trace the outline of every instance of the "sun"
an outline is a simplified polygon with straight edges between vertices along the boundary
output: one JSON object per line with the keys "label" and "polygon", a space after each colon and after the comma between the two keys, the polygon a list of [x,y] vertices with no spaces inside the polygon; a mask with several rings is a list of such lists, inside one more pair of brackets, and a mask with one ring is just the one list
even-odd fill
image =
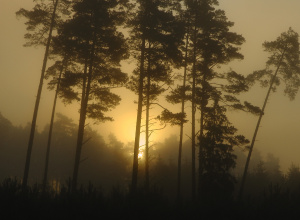
{"label": "sun", "polygon": [[143,158],[143,152],[141,150],[138,155],[139,160],[140,159]]}

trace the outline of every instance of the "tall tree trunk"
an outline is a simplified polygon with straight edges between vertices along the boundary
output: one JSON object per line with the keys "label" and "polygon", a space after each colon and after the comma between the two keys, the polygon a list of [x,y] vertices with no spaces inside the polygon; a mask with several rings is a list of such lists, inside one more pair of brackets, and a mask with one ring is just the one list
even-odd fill
{"label": "tall tree trunk", "polygon": [[[183,136],[184,121],[182,120],[180,124],[180,137],[179,141],[178,160],[177,179],[177,198],[179,199],[181,196],[181,166],[182,154]],[[186,84],[187,66],[187,61],[188,49],[188,45],[189,37],[187,32],[186,38],[185,57],[184,71],[183,80],[183,91],[181,105],[181,113],[184,114],[185,112],[184,108],[185,106],[185,90]]]}
{"label": "tall tree trunk", "polygon": [[[146,125],[145,132],[145,190],[148,191],[149,189],[150,184],[149,171],[149,136],[150,138],[149,129],[149,121],[150,103],[150,88],[151,84],[150,70],[151,66],[150,61],[150,54],[148,57],[147,76],[146,98],[146,120],[145,127]],[[149,42],[149,45],[148,50],[149,48],[149,51],[151,46]]]}
{"label": "tall tree trunk", "polygon": [[145,38],[146,37],[142,36],[141,55],[140,71],[138,93],[138,105],[137,114],[136,127],[135,140],[134,147],[133,166],[132,174],[131,191],[133,193],[135,193],[137,189],[138,177],[138,161],[139,147],[140,137],[141,119],[142,115],[143,95],[143,88],[144,70],[145,50]]}
{"label": "tall tree trunk", "polygon": [[[146,121],[145,138],[145,188],[147,192],[149,189],[149,120],[150,102],[150,84],[151,80],[150,79],[149,73],[148,71],[147,81],[146,98]],[[150,68],[148,65],[148,70]],[[149,65],[151,64],[147,64]]]}
{"label": "tall tree trunk", "polygon": [[[74,166],[72,182],[72,191],[76,191],[77,187],[78,177],[79,167],[81,160],[80,161],[81,155],[82,145],[83,141],[85,124],[86,118],[87,109],[89,98],[91,86],[91,83],[93,75],[93,71],[94,55],[96,40],[96,32],[95,30],[93,38],[93,42],[90,55],[90,60],[88,70],[87,83],[84,76],[83,85],[83,92],[81,102],[80,116],[78,130],[76,149]],[[85,69],[87,69],[87,62],[85,65]],[[86,87],[84,87],[84,86],[86,82]]]}
{"label": "tall tree trunk", "polygon": [[52,37],[52,33],[55,22],[55,18],[57,6],[59,0],[56,0],[54,4],[53,12],[52,14],[50,27],[44,56],[42,68],[41,73],[40,81],[38,89],[37,94],[35,105],[32,122],[28,145],[24,172],[22,186],[22,187],[24,191],[27,187],[28,179],[30,164],[32,149],[35,131],[36,123],[38,112],[39,106],[42,90],[44,77],[47,64],[48,57],[50,45]]}
{"label": "tall tree trunk", "polygon": [[45,161],[45,165],[43,181],[42,188],[43,186],[43,192],[45,192],[47,184],[48,169],[50,152],[51,143],[53,126],[54,122],[56,106],[58,93],[60,88],[60,83],[62,74],[64,67],[65,59],[62,63],[58,79],[56,89],[53,105],[51,117],[49,131],[47,145],[46,157]]}
{"label": "tall tree trunk", "polygon": [[196,85],[196,41],[195,43],[196,37],[196,27],[195,25],[194,32],[193,58],[192,77],[192,136],[191,134],[192,142],[192,199],[195,200],[196,198],[196,165],[195,161],[196,149],[195,151],[196,143],[196,138],[195,127],[196,119],[195,121],[196,105],[195,101]]}
{"label": "tall tree trunk", "polygon": [[203,161],[201,157],[203,154],[203,145],[204,127],[204,114],[205,108],[207,104],[207,100],[206,95],[207,91],[206,90],[206,78],[208,70],[207,68],[203,74],[202,81],[201,79],[202,95],[200,105],[200,121],[199,140],[199,161],[198,182],[199,195],[201,192],[201,186],[202,182],[201,181],[201,177],[203,173]]}
{"label": "tall tree trunk", "polygon": [[258,131],[261,122],[262,116],[263,118],[265,108],[274,83],[279,69],[281,65],[281,63],[284,57],[285,53],[285,51],[284,51],[281,56],[280,60],[274,75],[273,76],[271,80],[269,88],[261,110],[254,133],[249,150],[248,156],[247,159],[244,170],[242,179],[239,193],[238,198],[239,201],[243,200],[242,199],[245,183],[248,169],[254,145]]}

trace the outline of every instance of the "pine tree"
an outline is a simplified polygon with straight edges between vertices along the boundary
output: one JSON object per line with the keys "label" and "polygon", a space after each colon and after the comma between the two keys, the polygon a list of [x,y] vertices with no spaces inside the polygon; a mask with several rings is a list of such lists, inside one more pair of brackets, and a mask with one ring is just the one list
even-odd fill
{"label": "pine tree", "polygon": [[248,76],[248,80],[253,83],[258,80],[264,86],[269,86],[258,120],[251,143],[244,171],[240,188],[239,197],[240,201],[242,198],[243,192],[248,168],[250,161],[251,156],[255,142],[258,131],[262,118],[264,114],[266,105],[272,90],[275,91],[276,86],[278,86],[281,81],[280,79],[281,77],[286,84],[285,93],[293,100],[299,88],[300,84],[300,80],[299,39],[299,35],[294,31],[290,28],[287,32],[282,33],[275,41],[267,42],[263,43],[264,50],[271,54],[267,62],[267,66],[265,70],[256,71],[252,74]]}
{"label": "pine tree", "polygon": [[[53,1],[48,1],[45,4],[44,1],[39,1],[31,11],[24,9],[23,8],[16,12],[16,15],[25,17],[28,21],[26,22],[27,28],[28,33],[25,34],[25,38],[29,41],[23,46],[43,45],[46,47],[43,61],[40,80],[37,93],[30,133],[27,152],[24,173],[22,185],[24,190],[27,187],[31,156],[37,118],[39,106],[42,90],[45,73],[46,69],[50,46],[52,38],[52,33],[57,24],[62,17],[60,16],[68,15],[68,11],[65,10],[69,3],[69,1],[65,0],[57,0]],[[48,37],[44,37],[45,34]]]}
{"label": "pine tree", "polygon": [[[138,176],[138,157],[141,128],[142,108],[144,104],[146,107],[146,161],[146,186],[149,186],[149,156],[148,152],[149,146],[149,115],[151,100],[155,100],[160,93],[164,91],[158,84],[160,82],[170,83],[170,64],[173,62],[178,62],[178,58],[180,55],[178,48],[182,38],[180,34],[180,26],[178,26],[174,17],[173,13],[175,1],[153,1],[147,0],[145,1],[137,1],[134,12],[135,14],[129,22],[129,26],[131,29],[131,40],[135,58],[139,61],[139,66],[135,71],[136,76],[132,77],[132,81],[129,87],[138,94],[138,104],[134,153],[132,179],[131,187],[133,192],[135,192],[137,188]],[[139,51],[140,55],[135,54]]]}
{"label": "pine tree", "polygon": [[228,30],[234,24],[227,20],[224,11],[215,8],[219,1],[203,0],[197,1],[186,1],[187,8],[186,13],[190,14],[186,17],[189,32],[188,57],[189,55],[191,73],[190,75],[191,91],[190,100],[192,103],[192,110],[191,114],[192,120],[192,133],[191,137],[192,141],[192,198],[196,199],[196,113],[197,107],[200,111],[199,149],[199,178],[201,178],[203,172],[202,151],[203,145],[201,141],[205,134],[205,115],[207,110],[217,99],[219,103],[224,103],[224,106],[238,108],[249,112],[249,108],[253,109],[251,104],[247,103],[241,104],[239,99],[234,96],[240,93],[247,91],[248,87],[243,76],[233,71],[222,74],[215,71],[214,67],[226,64],[235,59],[243,59],[243,57],[239,52],[240,46],[244,41],[244,37]]}
{"label": "pine tree", "polygon": [[[48,175],[48,171],[50,152],[53,128],[55,115],[57,100],[60,88],[60,83],[64,70],[66,67],[66,62],[65,60],[62,62],[58,62],[58,61],[54,64],[50,70],[51,71],[55,72],[54,74],[54,78],[51,82],[56,81],[55,84],[56,84],[55,93],[52,110],[51,116],[49,129],[46,152],[45,164],[43,180],[42,187],[44,192],[46,191]],[[49,74],[46,74],[45,78],[49,77],[47,75]],[[59,73],[57,75],[56,71],[57,72]],[[56,78],[55,76],[57,76],[57,80]],[[48,71],[46,72],[49,72],[49,68]],[[53,83],[52,86],[54,86]]]}
{"label": "pine tree", "polygon": [[235,134],[237,130],[229,121],[226,115],[226,107],[219,105],[220,100],[216,98],[211,106],[206,108],[205,112],[202,114],[204,123],[203,128],[203,134],[201,142],[201,169],[199,185],[199,191],[200,199],[205,200],[216,200],[230,198],[234,189],[235,179],[233,175],[230,172],[235,166],[236,157],[233,153],[233,148],[237,146],[242,147],[249,142],[244,136]]}
{"label": "pine tree", "polygon": [[[60,39],[66,50],[71,48],[72,52],[72,57],[70,57],[73,67],[73,71],[68,71],[62,80],[62,94],[66,95],[65,99],[68,100],[68,98],[80,100],[80,114],[75,158],[72,182],[72,189],[76,191],[79,169],[81,152],[84,139],[84,132],[86,117],[93,119],[99,122],[110,121],[114,119],[104,114],[119,104],[120,100],[119,96],[111,92],[111,88],[122,85],[127,81],[127,75],[120,70],[120,60],[127,58],[127,49],[124,36],[117,28],[124,20],[123,2],[100,0],[95,1],[89,0],[83,0],[75,3],[73,7],[73,17],[65,23],[59,31]],[[77,88],[81,89],[81,96],[78,92]]]}

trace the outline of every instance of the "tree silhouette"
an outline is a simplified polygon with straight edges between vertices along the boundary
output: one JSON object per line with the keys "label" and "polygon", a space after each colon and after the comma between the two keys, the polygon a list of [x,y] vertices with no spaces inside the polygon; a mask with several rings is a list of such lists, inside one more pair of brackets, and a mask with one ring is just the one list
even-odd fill
{"label": "tree silhouette", "polygon": [[226,108],[219,105],[219,100],[215,98],[214,103],[211,107],[206,107],[203,117],[205,124],[203,124],[203,134],[201,142],[202,147],[200,157],[201,161],[201,169],[199,185],[199,194],[201,199],[216,200],[229,198],[233,192],[234,189],[235,177],[229,172],[234,168],[236,163],[235,161],[236,157],[233,153],[233,149],[235,146],[242,147],[249,142],[243,135],[235,135],[237,130],[228,120],[226,114]]}
{"label": "tree silhouette", "polygon": [[[54,123],[55,115],[57,100],[60,88],[60,83],[62,76],[63,73],[66,67],[66,59],[65,59],[61,62],[57,61],[52,67],[53,68],[48,68],[47,75],[46,73],[46,78],[52,73],[54,79],[50,82],[50,88],[55,86],[53,85],[56,84],[55,93],[52,110],[50,122],[48,137],[46,154],[45,165],[43,181],[42,186],[43,184],[43,189],[44,193],[46,191],[48,175],[48,170],[49,162],[50,152],[52,137],[53,127]],[[55,83],[52,82],[55,81]]]}
{"label": "tree silhouette", "polygon": [[296,164],[291,164],[289,168],[288,169],[286,177],[286,181],[288,190],[289,190],[295,193],[299,193],[300,189],[300,171],[299,166],[294,165]]}
{"label": "tree silhouette", "polygon": [[[24,46],[41,45],[46,45],[45,52],[42,67],[40,80],[37,93],[30,133],[27,153],[24,171],[24,175],[22,184],[24,190],[27,186],[29,172],[31,155],[32,149],[37,118],[44,77],[46,69],[48,57],[52,36],[52,32],[55,26],[58,21],[56,20],[57,16],[57,9],[59,6],[58,2],[61,2],[62,8],[60,15],[62,15],[66,12],[62,9],[70,2],[66,0],[57,0],[53,1],[47,1],[48,3],[41,2],[36,4],[33,10],[29,11],[23,8],[16,12],[17,16],[21,16],[25,17],[28,21],[26,23],[28,32],[24,37],[29,40]],[[48,32],[47,38],[43,37]]]}
{"label": "tree silhouette", "polygon": [[202,0],[200,1],[186,1],[187,9],[187,18],[190,32],[189,33],[189,59],[191,63],[191,94],[190,99],[192,103],[192,133],[191,137],[192,141],[192,192],[194,200],[196,196],[196,169],[195,165],[196,147],[196,114],[197,106],[200,112],[199,147],[199,177],[201,177],[203,168],[201,160],[202,143],[201,141],[205,134],[204,130],[205,124],[205,115],[207,110],[217,101],[220,106],[242,109],[248,112],[256,109],[249,103],[241,104],[239,99],[235,95],[248,90],[248,86],[246,82],[245,77],[233,71],[226,73],[217,73],[214,68],[227,63],[235,59],[243,59],[243,56],[239,53],[240,45],[245,41],[242,36],[228,30],[233,26],[232,22],[228,21],[224,11],[215,8],[219,1]]}
{"label": "tree silhouette", "polygon": [[[134,72],[136,76],[132,77],[132,83],[128,86],[138,94],[138,104],[135,139],[133,162],[133,167],[131,188],[133,192],[137,190],[138,174],[138,161],[139,147],[141,128],[142,108],[144,104],[146,108],[146,161],[149,157],[148,151],[149,137],[149,115],[151,100],[155,100],[160,93],[164,91],[157,83],[162,82],[168,83],[170,80],[170,63],[168,62],[175,61],[176,62],[180,56],[180,53],[177,47],[181,40],[180,30],[176,24],[172,10],[174,10],[173,3],[176,5],[176,1],[137,1],[134,12],[134,16],[132,15],[128,25],[130,28],[132,47],[133,45],[132,51],[137,51],[141,52],[139,56],[134,52],[134,57],[139,61],[139,66]],[[146,186],[149,185],[148,161],[146,163]],[[142,97],[144,93],[146,97]]]}
{"label": "tree silhouette", "polygon": [[267,66],[265,70],[256,71],[252,74],[248,76],[249,81],[253,83],[257,80],[260,80],[261,84],[265,86],[269,86],[259,117],[254,133],[246,162],[242,180],[239,195],[239,199],[242,199],[243,192],[248,168],[250,161],[251,156],[256,138],[261,121],[264,114],[265,109],[267,102],[272,90],[276,90],[275,89],[280,83],[280,77],[282,77],[286,84],[285,93],[292,99],[294,98],[299,88],[300,84],[300,74],[299,45],[299,37],[297,33],[290,28],[287,32],[282,33],[275,41],[267,42],[263,44],[264,49],[271,54],[267,62]]}
{"label": "tree silhouette", "polygon": [[[188,61],[189,43],[190,34],[189,36],[190,23],[189,19],[187,21],[186,18],[187,17],[189,18],[189,13],[185,10],[187,6],[186,1],[183,1],[184,5],[184,7],[180,12],[180,18],[185,24],[185,44],[183,48],[182,47],[182,52],[184,55],[183,67],[182,86],[177,86],[177,88],[173,90],[166,96],[166,100],[171,103],[174,104],[181,104],[181,110],[180,115],[175,116],[175,118],[172,114],[171,117],[167,117],[167,119],[171,118],[171,120],[180,118],[179,127],[180,125],[179,140],[178,154],[177,173],[177,198],[179,199],[181,195],[181,170],[182,152],[183,138],[183,134],[184,124],[188,121],[183,118],[186,116],[185,107],[185,102],[189,99],[187,93],[187,92],[190,88],[187,84],[187,76],[189,60]],[[176,124],[176,120],[175,122],[171,123],[172,125]],[[168,113],[166,110],[165,115]]]}
{"label": "tree silhouette", "polygon": [[[73,9],[73,17],[62,25],[59,31],[60,39],[66,50],[72,49],[72,55],[71,59],[73,63],[73,70],[69,70],[62,80],[62,94],[66,95],[66,101],[70,98],[80,100],[80,117],[79,121],[77,143],[72,182],[72,189],[76,191],[81,152],[83,143],[86,117],[94,119],[101,122],[114,120],[110,117],[105,115],[106,112],[120,103],[120,97],[109,90],[114,87],[121,85],[127,80],[127,75],[120,70],[120,61],[127,57],[127,51],[123,34],[117,30],[117,25],[121,25],[124,17],[124,12],[121,5],[124,3],[117,1],[107,1],[103,0],[95,1],[85,0],[74,3]],[[77,92],[77,88],[81,89],[81,95]]]}

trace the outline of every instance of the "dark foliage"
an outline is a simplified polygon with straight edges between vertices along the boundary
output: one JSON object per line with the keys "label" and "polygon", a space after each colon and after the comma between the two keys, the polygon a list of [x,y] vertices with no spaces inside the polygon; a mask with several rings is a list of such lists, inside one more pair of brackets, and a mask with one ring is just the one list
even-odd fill
{"label": "dark foliage", "polygon": [[259,198],[249,199],[241,203],[231,200],[227,200],[226,203],[222,202],[209,203],[201,200],[197,202],[184,201],[174,203],[167,200],[159,189],[153,187],[149,192],[145,193],[142,189],[138,189],[136,194],[133,196],[127,193],[119,187],[112,188],[110,195],[106,196],[91,185],[85,188],[82,187],[75,192],[71,192],[68,186],[63,186],[59,194],[49,191],[41,194],[40,189],[37,185],[31,187],[26,191],[21,191],[22,187],[20,182],[15,179],[6,179],[0,186],[1,216],[6,219],[80,219],[106,218],[113,219],[117,218],[144,219],[168,219],[172,218],[181,219],[219,218],[226,219],[252,219],[291,218],[300,214],[298,207],[300,200],[300,193],[286,191],[282,191],[276,186],[270,187],[266,193],[261,194]]}

